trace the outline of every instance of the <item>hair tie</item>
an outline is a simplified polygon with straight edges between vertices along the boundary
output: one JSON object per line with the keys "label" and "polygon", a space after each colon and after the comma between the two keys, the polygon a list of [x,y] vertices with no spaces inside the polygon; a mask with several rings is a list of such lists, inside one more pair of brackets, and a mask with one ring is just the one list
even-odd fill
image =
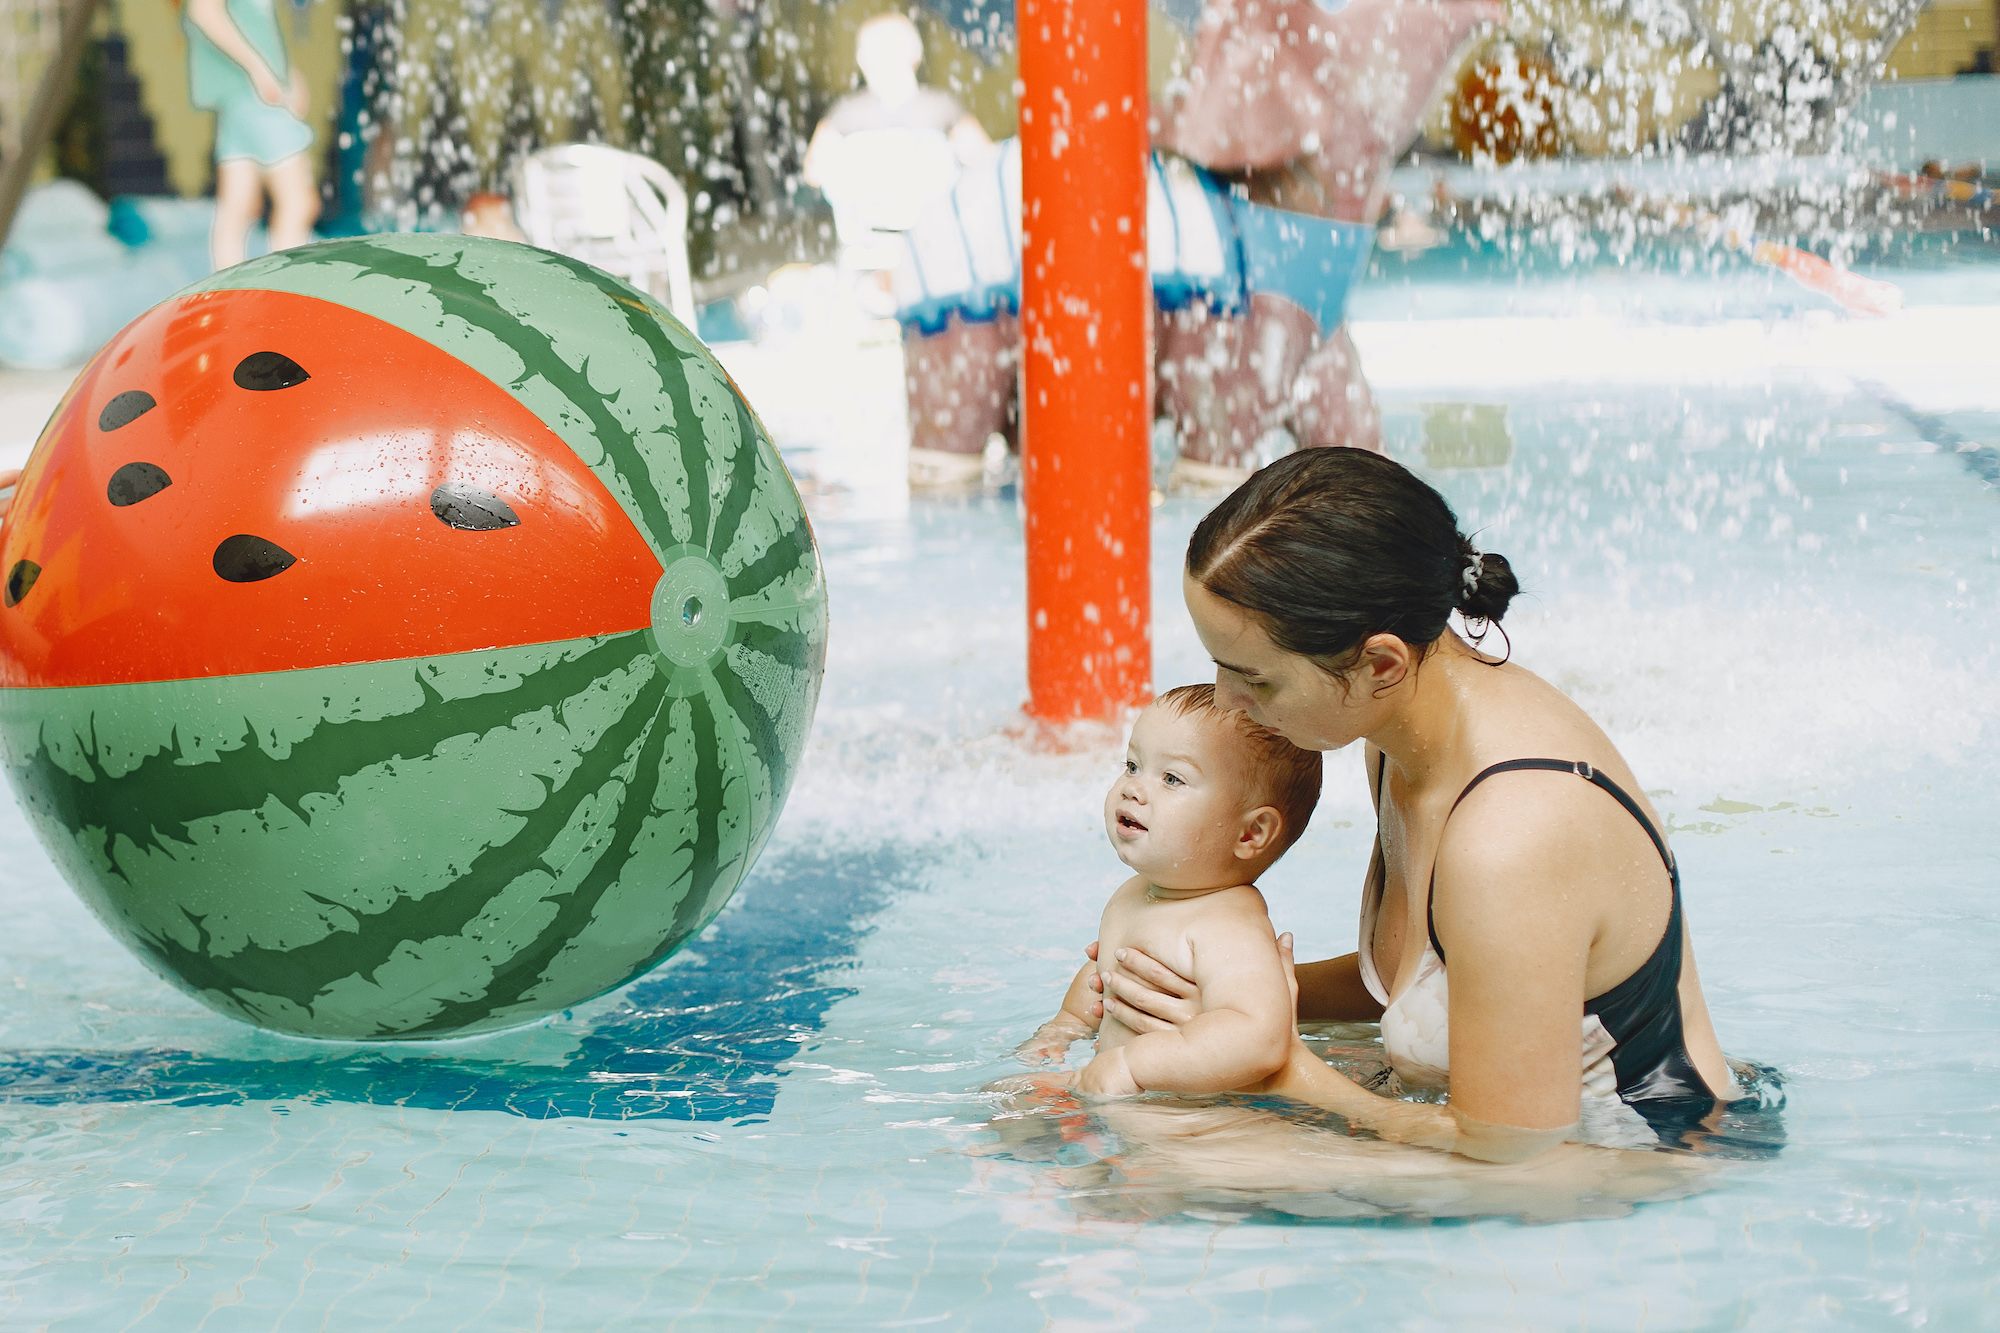
{"label": "hair tie", "polygon": [[1468,542],[1469,558],[1462,577],[1466,598],[1476,595],[1480,578],[1483,576],[1484,553],[1475,546]]}

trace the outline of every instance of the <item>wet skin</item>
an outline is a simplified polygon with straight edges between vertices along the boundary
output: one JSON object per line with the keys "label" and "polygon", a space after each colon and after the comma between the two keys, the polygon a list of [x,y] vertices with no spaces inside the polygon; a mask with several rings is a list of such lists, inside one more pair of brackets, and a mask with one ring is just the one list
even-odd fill
{"label": "wet skin", "polygon": [[[1581,1075],[1577,1020],[1584,1000],[1606,992],[1636,971],[1656,947],[1671,911],[1668,878],[1642,829],[1599,792],[1562,774],[1520,773],[1481,786],[1444,822],[1461,789],[1483,768],[1506,759],[1548,755],[1587,760],[1632,792],[1642,788],[1599,727],[1560,692],[1519,666],[1494,664],[1449,631],[1427,656],[1390,635],[1373,636],[1343,678],[1277,646],[1252,617],[1188,579],[1183,590],[1199,635],[1217,664],[1217,698],[1305,748],[1333,750],[1364,739],[1371,779],[1379,756],[1387,756],[1378,836],[1385,872],[1373,958],[1393,997],[1412,975],[1426,943],[1422,924],[1436,867],[1435,925],[1451,961],[1450,1013],[1451,1110],[1392,1102],[1358,1088],[1306,1053],[1291,1062],[1287,1091],[1391,1136],[1490,1157],[1523,1155],[1537,1134],[1558,1136],[1578,1119]],[[1141,1032],[1176,1021],[1195,992],[1154,959],[1130,959],[1112,974],[1106,1009]],[[1353,1004],[1359,959],[1351,955],[1300,968],[1300,1015],[1312,1019],[1370,1019],[1380,1013]],[[1711,1089],[1726,1096],[1733,1087],[1703,1001],[1691,946],[1684,963],[1679,992],[1689,1051]]]}

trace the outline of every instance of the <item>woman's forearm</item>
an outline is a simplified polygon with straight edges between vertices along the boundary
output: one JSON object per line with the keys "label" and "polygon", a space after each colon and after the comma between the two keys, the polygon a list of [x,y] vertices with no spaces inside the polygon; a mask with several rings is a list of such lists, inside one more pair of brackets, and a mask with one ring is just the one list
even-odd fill
{"label": "woman's forearm", "polygon": [[1454,1107],[1386,1099],[1363,1089],[1327,1065],[1302,1044],[1295,1041],[1286,1068],[1266,1084],[1263,1090],[1298,1099],[1331,1111],[1385,1140],[1432,1148],[1487,1162],[1516,1162],[1537,1156],[1568,1139],[1577,1126],[1539,1129],[1494,1124],[1469,1117]]}
{"label": "woman's forearm", "polygon": [[1297,966],[1298,998],[1298,1017],[1300,1021],[1371,1022],[1381,1018],[1383,1008],[1368,990],[1361,976],[1359,954],[1350,954],[1336,958]]}
{"label": "woman's forearm", "polygon": [[1372,1094],[1328,1065],[1301,1042],[1294,1041],[1285,1067],[1266,1084],[1263,1090],[1297,1099],[1336,1113],[1354,1125],[1391,1140],[1450,1150],[1456,1135],[1451,1119],[1440,1106],[1395,1101]]}

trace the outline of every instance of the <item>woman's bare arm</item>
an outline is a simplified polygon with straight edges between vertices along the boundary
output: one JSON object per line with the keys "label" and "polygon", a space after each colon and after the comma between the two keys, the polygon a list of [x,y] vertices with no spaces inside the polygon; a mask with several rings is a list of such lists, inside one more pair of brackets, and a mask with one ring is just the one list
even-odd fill
{"label": "woman's bare arm", "polygon": [[1359,953],[1297,966],[1298,1000],[1298,1019],[1303,1022],[1371,1022],[1379,1020],[1384,1010],[1362,981]]}
{"label": "woman's bare arm", "polygon": [[[1574,879],[1573,859],[1547,829],[1520,828],[1503,820],[1478,821],[1469,806],[1440,849],[1436,920],[1451,959],[1450,1025],[1453,1092],[1450,1106],[1409,1103],[1379,1096],[1351,1082],[1295,1041],[1285,1067],[1263,1089],[1318,1105],[1385,1139],[1439,1149],[1494,1163],[1528,1159],[1562,1142],[1575,1127],[1581,1081],[1579,1023],[1591,924],[1574,906],[1586,896]],[[1174,1027],[1165,1016],[1200,1008],[1190,983],[1143,955],[1121,958],[1106,993],[1106,1010],[1141,1032]],[[1341,959],[1310,966],[1324,994],[1342,984]],[[1283,937],[1279,951],[1289,965],[1292,942]]]}
{"label": "woman's bare arm", "polygon": [[[1321,1060],[1301,1042],[1295,1041],[1286,1067],[1264,1085],[1262,1091],[1289,1097],[1328,1109],[1384,1140],[1431,1148],[1485,1162],[1502,1163],[1525,1161],[1558,1146],[1569,1137],[1575,1122],[1554,1129],[1530,1128],[1483,1120],[1471,1115],[1457,1099],[1445,1106],[1388,1099],[1360,1087]],[[1281,958],[1290,965],[1292,944],[1287,936],[1280,940]]]}
{"label": "woman's bare arm", "polygon": [[[1327,1109],[1386,1140],[1437,1149],[1488,1162],[1520,1162],[1556,1146],[1568,1137],[1574,1122],[1555,1129],[1528,1128],[1480,1120],[1456,1102],[1449,1106],[1405,1102],[1376,1095],[1341,1075],[1295,1038],[1285,1066],[1262,1085],[1261,1091],[1288,1097]],[[1114,975],[1104,998],[1107,1010],[1140,1032],[1170,1031],[1175,1025],[1125,1001],[1123,994],[1152,995],[1169,1009],[1198,1008],[1198,1003],[1140,989],[1123,975]],[[1280,939],[1280,953],[1289,968],[1293,962],[1289,937]],[[1146,955],[1138,954],[1136,967],[1161,967]]]}
{"label": "woman's bare arm", "polygon": [[[1453,1097],[1446,1107],[1392,1101],[1361,1089],[1299,1045],[1283,1074],[1267,1089],[1327,1108],[1386,1139],[1439,1148],[1486,1161],[1522,1161],[1564,1141],[1578,1120],[1581,1079],[1580,1013],[1593,926],[1589,913],[1577,909],[1589,897],[1559,823],[1537,827],[1483,814],[1469,801],[1440,846],[1432,907],[1435,925],[1450,962],[1450,1061]],[[1558,789],[1543,806],[1555,815],[1568,793]]]}
{"label": "woman's bare arm", "polygon": [[[1158,1030],[1186,1022],[1200,1010],[1193,983],[1137,949],[1121,951],[1105,1000],[1110,1012],[1138,1032]],[[1382,1010],[1361,980],[1357,953],[1296,967],[1298,991],[1297,1017],[1302,1022],[1370,1022],[1379,1020]]]}

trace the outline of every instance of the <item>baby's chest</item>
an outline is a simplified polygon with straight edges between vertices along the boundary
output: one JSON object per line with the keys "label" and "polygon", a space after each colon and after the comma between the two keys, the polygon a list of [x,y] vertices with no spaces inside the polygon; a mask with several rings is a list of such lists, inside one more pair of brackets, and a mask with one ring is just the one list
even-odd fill
{"label": "baby's chest", "polygon": [[1162,921],[1130,920],[1118,923],[1107,922],[1100,941],[1099,972],[1109,972],[1117,968],[1116,954],[1119,949],[1135,949],[1185,977],[1192,977],[1195,966],[1192,947],[1186,930],[1174,923]]}

